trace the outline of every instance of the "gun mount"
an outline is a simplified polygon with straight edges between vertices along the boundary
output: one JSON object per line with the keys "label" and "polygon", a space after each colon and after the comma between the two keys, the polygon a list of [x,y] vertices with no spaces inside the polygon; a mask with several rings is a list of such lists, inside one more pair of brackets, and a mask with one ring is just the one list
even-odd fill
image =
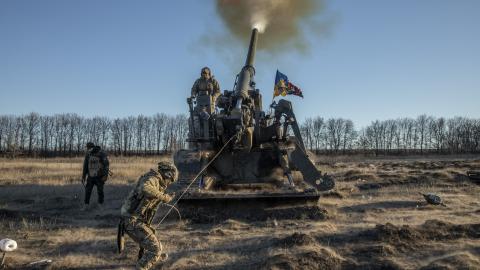
{"label": "gun mount", "polygon": [[[283,99],[271,105],[272,113],[268,114],[262,110],[262,96],[254,81],[255,71],[254,64],[259,31],[253,28],[245,64],[237,76],[232,90],[226,90],[219,96],[215,105],[215,112],[210,115],[194,109],[192,100],[188,99],[191,121],[188,140],[190,149],[178,151],[173,158],[182,176],[177,188],[185,188],[188,184],[188,177],[198,172],[210,161],[213,156],[218,154],[199,181],[200,192],[195,188],[189,190],[188,195],[178,202],[180,206],[190,203],[197,206],[203,202],[224,201],[242,201],[248,199],[273,201],[276,205],[284,203],[290,205],[295,201],[314,203],[318,201],[320,192],[332,189],[335,183],[331,177],[321,174],[307,155],[291,102]],[[197,98],[196,106],[212,106],[207,101]],[[219,151],[233,136],[234,140],[220,154]],[[289,136],[289,129],[293,130],[293,136]],[[202,129],[201,133],[195,129]]]}

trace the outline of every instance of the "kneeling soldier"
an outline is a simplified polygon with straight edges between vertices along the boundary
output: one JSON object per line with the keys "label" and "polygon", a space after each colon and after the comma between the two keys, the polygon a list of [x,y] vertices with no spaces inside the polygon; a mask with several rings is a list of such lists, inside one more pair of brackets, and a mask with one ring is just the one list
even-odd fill
{"label": "kneeling soldier", "polygon": [[159,204],[162,202],[168,203],[172,200],[172,196],[164,193],[168,185],[176,181],[178,177],[178,172],[176,168],[173,164],[166,162],[160,162],[158,165],[158,170],[152,170],[140,177],[134,189],[132,190],[123,204],[121,210],[122,219],[119,226],[119,235],[124,232],[130,236],[140,247],[139,258],[136,265],[136,269],[149,269],[161,258],[166,259],[166,254],[161,254],[162,246],[156,237],[155,232],[151,225]]}

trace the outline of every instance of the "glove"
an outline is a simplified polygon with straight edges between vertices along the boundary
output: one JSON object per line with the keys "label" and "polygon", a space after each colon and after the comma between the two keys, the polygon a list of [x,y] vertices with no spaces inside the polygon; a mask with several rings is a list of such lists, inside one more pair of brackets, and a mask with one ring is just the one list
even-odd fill
{"label": "glove", "polygon": [[108,178],[108,175],[104,175],[106,176],[102,176],[101,180],[104,182],[106,182]]}
{"label": "glove", "polygon": [[174,197],[168,194],[163,194],[163,198],[164,202],[168,203],[168,202],[172,201]]}

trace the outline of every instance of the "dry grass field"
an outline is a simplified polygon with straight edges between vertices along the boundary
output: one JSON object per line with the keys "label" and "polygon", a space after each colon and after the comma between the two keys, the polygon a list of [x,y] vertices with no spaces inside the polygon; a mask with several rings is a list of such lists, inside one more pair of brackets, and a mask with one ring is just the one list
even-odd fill
{"label": "dry grass field", "polygon": [[[202,224],[173,218],[158,228],[156,233],[171,257],[157,269],[424,269],[480,269],[480,185],[465,177],[465,170],[480,169],[480,156],[386,158],[380,159],[324,157],[316,160],[320,170],[333,174],[337,181],[337,188],[323,195],[318,205],[326,212],[323,219],[296,218],[292,219],[272,219],[253,221],[229,219],[218,223]],[[82,158],[30,159],[0,159],[0,238],[12,238],[18,242],[19,249],[6,256],[7,269],[132,269],[138,249],[131,240],[127,240],[127,251],[120,255],[116,253],[116,227],[121,202],[139,175],[155,165],[160,158],[112,158],[110,166],[115,175],[106,184],[106,205],[102,210],[94,205],[89,211],[81,211],[83,191],[80,181]],[[447,207],[427,205],[419,192],[435,192],[444,199]],[[28,263],[50,258],[53,263],[28,267]],[[95,191],[92,200],[96,199]]]}

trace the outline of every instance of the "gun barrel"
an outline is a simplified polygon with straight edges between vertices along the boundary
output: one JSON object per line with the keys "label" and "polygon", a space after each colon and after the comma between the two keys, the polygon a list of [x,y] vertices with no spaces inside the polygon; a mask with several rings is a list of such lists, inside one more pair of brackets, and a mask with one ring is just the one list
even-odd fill
{"label": "gun barrel", "polygon": [[254,28],[252,31],[249,47],[247,56],[245,64],[245,66],[253,66],[254,64],[255,55],[256,51],[256,47],[258,36],[258,29]]}
{"label": "gun barrel", "polygon": [[258,38],[258,31],[255,27],[252,31],[248,52],[246,60],[245,65],[242,69],[239,75],[235,91],[236,95],[239,99],[237,103],[237,107],[240,107],[242,100],[248,97],[248,90],[250,89],[254,74],[255,74],[255,70],[253,66],[255,57],[257,40]]}

